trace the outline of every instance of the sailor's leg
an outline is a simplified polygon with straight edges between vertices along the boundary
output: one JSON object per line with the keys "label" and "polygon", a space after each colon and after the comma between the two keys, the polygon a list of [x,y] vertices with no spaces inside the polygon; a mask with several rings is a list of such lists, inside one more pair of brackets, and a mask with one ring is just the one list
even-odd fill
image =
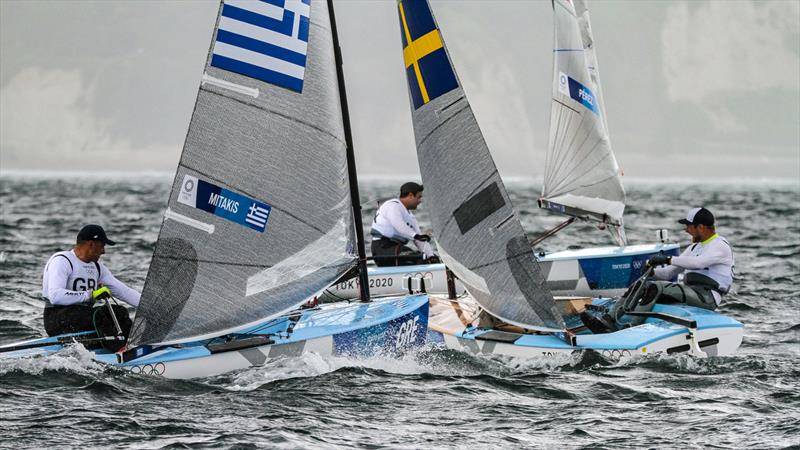
{"label": "sailor's leg", "polygon": [[92,322],[92,307],[88,305],[78,304],[79,305],[59,306],[53,306],[45,308],[43,316],[45,329],[49,337],[67,333],[73,333],[85,331],[93,331],[94,329]]}
{"label": "sailor's leg", "polygon": [[[665,285],[672,283],[661,281],[648,281],[645,285],[642,293],[636,301],[627,305],[625,312],[648,312],[652,310],[657,301],[662,297]],[[645,317],[633,316],[623,316],[618,318],[617,324],[621,328],[627,326],[636,326],[642,324],[646,319]]]}
{"label": "sailor's leg", "polygon": [[416,265],[424,263],[424,255],[420,252],[416,250],[410,248],[406,246],[399,247],[398,256],[398,265],[402,266],[407,265]]}
{"label": "sailor's leg", "polygon": [[[627,291],[614,304],[609,310],[607,320],[615,323],[617,328],[630,323],[630,321],[624,321],[624,323],[619,322],[625,312],[636,310],[637,306],[643,298],[647,295],[647,291],[649,287],[653,282],[642,279],[633,285],[629,287]],[[651,292],[650,295],[658,295],[655,293]]]}
{"label": "sailor's leg", "polygon": [[[116,326],[112,317],[111,317],[107,306],[100,306],[94,312],[94,326],[100,336],[117,336]],[[113,305],[112,308],[117,321],[125,337],[129,336],[130,331],[132,324],[128,311],[124,306],[118,305]],[[115,351],[125,343],[117,341],[102,345],[111,351]]]}
{"label": "sailor's leg", "polygon": [[665,289],[661,303],[682,303],[687,305],[711,310],[715,310],[717,306],[711,290],[707,288],[686,285],[681,283],[670,283]]}
{"label": "sailor's leg", "polygon": [[397,259],[396,257],[398,248],[401,244],[396,243],[384,238],[377,240],[373,240],[371,244],[371,250],[373,259],[376,265],[380,267],[389,266],[397,266]]}
{"label": "sailor's leg", "polygon": [[717,305],[711,290],[706,288],[700,288],[690,287],[690,289],[694,295],[687,295],[687,304],[712,311],[716,309]]}

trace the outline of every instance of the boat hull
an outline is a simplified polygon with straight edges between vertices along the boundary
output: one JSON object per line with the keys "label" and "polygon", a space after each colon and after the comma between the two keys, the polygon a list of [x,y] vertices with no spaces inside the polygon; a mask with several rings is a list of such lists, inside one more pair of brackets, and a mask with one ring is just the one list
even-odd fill
{"label": "boat hull", "polygon": [[[675,244],[654,244],[619,247],[603,247],[565,251],[537,256],[542,273],[546,276],[548,286],[554,295],[605,296],[614,296],[619,295],[640,276],[641,267],[652,256],[661,252],[675,256],[679,254],[679,246]],[[442,294],[447,292],[445,264],[431,264],[394,267],[370,267],[368,271],[369,275],[370,291],[372,295],[397,295],[408,292],[407,278],[425,278],[427,293]],[[334,285],[323,293],[323,299],[332,300],[356,298],[359,294],[358,280],[354,278]],[[459,295],[465,292],[463,285],[456,279],[456,290]]]}
{"label": "boat hull", "polygon": [[[219,339],[183,344],[179,346],[140,347],[140,355],[121,363],[119,354],[98,351],[94,352],[95,360],[129,370],[134,373],[162,376],[166,378],[181,379],[207,377],[261,365],[270,359],[283,356],[298,356],[304,353],[364,357],[377,354],[394,355],[424,344],[427,336],[428,310],[428,299],[425,294],[396,298],[390,298],[368,303],[325,305],[316,309],[301,310],[296,313],[242,333],[252,339],[269,340],[262,345],[228,345]],[[62,349],[60,344],[40,348],[3,353],[3,359],[52,354]]]}
{"label": "boat hull", "polygon": [[694,330],[658,319],[650,318],[642,325],[607,334],[577,333],[575,346],[552,334],[525,334],[480,328],[471,326],[472,315],[470,305],[439,298],[432,297],[428,339],[430,343],[461,351],[466,351],[474,354],[499,355],[520,358],[540,358],[586,350],[594,350],[607,357],[615,359],[628,356],[661,353],[675,354],[684,353],[700,356],[727,356],[735,353],[742,341],[744,327],[740,322],[715,312],[682,305],[656,305],[654,311],[673,315],[697,321],[698,328]]}

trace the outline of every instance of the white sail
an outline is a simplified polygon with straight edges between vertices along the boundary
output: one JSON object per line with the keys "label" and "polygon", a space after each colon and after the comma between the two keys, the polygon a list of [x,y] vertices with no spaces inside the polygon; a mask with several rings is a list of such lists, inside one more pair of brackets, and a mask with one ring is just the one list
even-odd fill
{"label": "white sail", "polygon": [[588,11],[583,0],[567,0],[554,0],[554,58],[550,133],[545,168],[543,191],[540,206],[557,212],[606,223],[617,226],[620,243],[624,245],[623,216],[625,205],[625,193],[621,181],[621,173],[610,144],[604,105]]}

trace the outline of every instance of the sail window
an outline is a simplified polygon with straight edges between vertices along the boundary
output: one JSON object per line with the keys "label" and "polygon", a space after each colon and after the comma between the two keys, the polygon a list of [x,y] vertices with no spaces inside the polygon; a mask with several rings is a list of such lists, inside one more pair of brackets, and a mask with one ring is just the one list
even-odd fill
{"label": "sail window", "polygon": [[499,187],[495,181],[463,203],[452,213],[462,234],[465,234],[493,213],[501,208],[506,204]]}

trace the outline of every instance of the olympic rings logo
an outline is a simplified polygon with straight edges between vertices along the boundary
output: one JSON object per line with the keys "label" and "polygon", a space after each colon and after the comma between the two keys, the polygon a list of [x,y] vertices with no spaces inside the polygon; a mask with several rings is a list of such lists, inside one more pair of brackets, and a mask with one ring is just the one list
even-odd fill
{"label": "olympic rings logo", "polygon": [[149,364],[138,366],[134,366],[128,369],[130,372],[135,374],[152,375],[158,375],[160,376],[164,374],[166,368],[164,363],[157,363],[153,365]]}
{"label": "olympic rings logo", "polygon": [[601,354],[605,357],[616,360],[623,358],[621,357],[626,357],[631,356],[630,350],[620,350],[614,349],[616,350],[602,350]]}

